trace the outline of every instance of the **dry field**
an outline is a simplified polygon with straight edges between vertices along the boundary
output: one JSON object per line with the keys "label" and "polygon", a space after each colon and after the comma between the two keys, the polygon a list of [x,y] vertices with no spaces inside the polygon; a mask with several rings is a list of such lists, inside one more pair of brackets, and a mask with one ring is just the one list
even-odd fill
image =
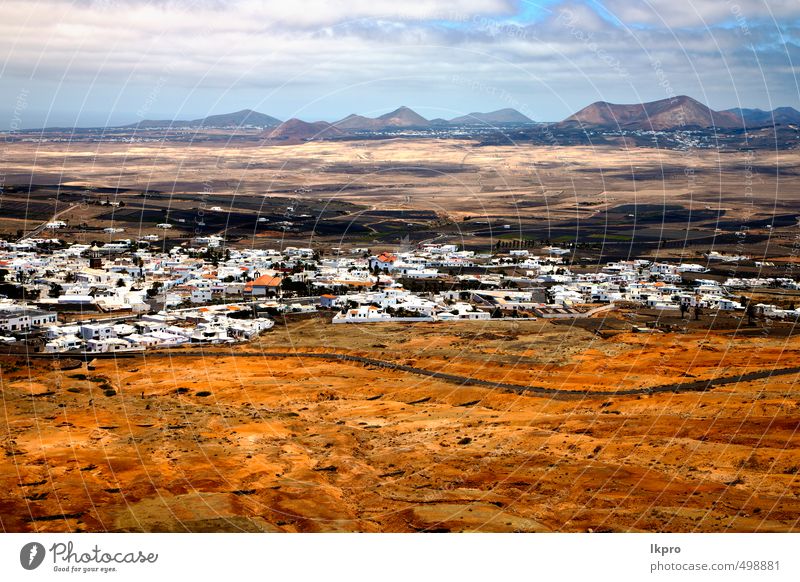
{"label": "dry field", "polygon": [[800,527],[800,402],[797,373],[728,385],[701,392],[561,399],[455,384],[437,379],[353,363],[291,357],[291,351],[346,353],[492,380],[578,390],[651,386],[800,365],[800,338],[760,335],[744,338],[722,331],[656,335],[621,333],[607,340],[576,327],[539,321],[444,324],[337,326],[312,318],[279,326],[252,345],[206,351],[204,356],[148,354],[144,359],[99,360],[95,369],[53,370],[48,362],[4,362],[2,381],[3,412],[0,522],[5,531],[797,531]]}
{"label": "dry field", "polygon": [[[800,161],[800,153],[792,151],[765,151],[745,152],[706,150],[677,151],[653,148],[504,146],[480,147],[471,141],[397,139],[312,143],[290,146],[269,146],[256,142],[138,143],[76,142],[68,143],[7,143],[3,161],[7,185],[58,184],[75,187],[130,189],[117,196],[137,209],[139,192],[148,190],[174,197],[178,210],[200,194],[228,197],[234,209],[238,198],[273,196],[305,199],[320,207],[343,203],[354,204],[363,210],[412,209],[434,211],[460,225],[465,217],[535,224],[584,221],[611,207],[627,204],[676,204],[695,211],[724,210],[726,219],[747,220],[793,212],[800,197],[800,188],[794,170]],[[74,223],[89,221],[98,228],[112,225],[112,216],[95,208],[77,207],[63,214]],[[0,219],[0,230],[32,229],[41,217],[26,221],[25,213]],[[144,234],[150,226],[131,216],[115,222]],[[26,192],[4,194],[4,205],[30,202]],[[65,209],[51,197],[51,209]]]}
{"label": "dry field", "polygon": [[[312,319],[280,325],[252,345],[207,351],[203,357],[177,353],[97,362],[96,369],[56,370],[45,360],[5,359],[2,370],[0,524],[5,531],[794,531],[800,529],[800,400],[795,373],[719,386],[705,391],[619,396],[616,392],[800,366],[800,340],[790,333],[735,335],[721,323],[712,331],[690,326],[689,332],[656,335],[620,333],[606,340],[576,326],[531,322],[340,326]],[[173,243],[194,233],[200,203],[225,207],[224,217],[205,215],[206,232],[222,232],[239,243],[275,246],[290,239],[389,247],[404,237],[489,245],[499,223],[519,225],[509,236],[557,239],[579,229],[590,237],[610,237],[627,254],[632,222],[658,255],[699,256],[709,245],[658,247],[658,241],[713,234],[718,221],[728,234],[752,220],[751,234],[765,233],[764,222],[776,221],[768,240],[729,249],[796,261],[797,152],[732,152],[572,147],[488,146],[454,140],[388,140],[275,146],[242,143],[14,143],[3,152],[6,184],[0,215],[0,232],[28,231],[58,212],[73,225],[85,222],[92,228],[66,233],[67,240],[93,240],[103,226],[125,227],[125,237],[156,232],[155,224],[171,217]],[[294,357],[291,353],[323,352],[355,355],[478,379],[566,390],[608,392],[578,399],[514,393],[356,363]],[[257,215],[280,221],[288,204],[312,216],[291,234],[256,225]],[[94,198],[123,200],[121,210],[84,202]],[[60,185],[67,187],[27,190],[29,185]]]}

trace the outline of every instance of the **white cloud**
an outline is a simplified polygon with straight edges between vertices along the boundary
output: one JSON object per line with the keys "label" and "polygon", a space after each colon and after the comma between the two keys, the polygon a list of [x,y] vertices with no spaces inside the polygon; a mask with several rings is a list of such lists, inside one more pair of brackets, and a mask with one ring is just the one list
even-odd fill
{"label": "white cloud", "polygon": [[800,2],[796,0],[645,0],[632,2],[631,0],[603,0],[602,4],[616,17],[626,24],[644,24],[667,27],[705,27],[725,23],[732,23],[750,27],[757,22],[774,21],[778,22],[800,18]]}
{"label": "white cloud", "polygon": [[[357,19],[426,20],[436,19],[463,20],[482,14],[508,14],[513,11],[515,3],[511,0],[377,0],[294,0],[160,0],[145,2],[138,0],[84,0],[75,4],[76,9],[95,13],[135,15],[139,13],[147,14],[178,15],[182,18],[191,18],[197,16],[204,18],[215,17],[224,20],[233,19],[254,24],[268,22],[271,26],[289,28],[305,28],[326,26]],[[31,4],[20,0],[11,0],[10,4]],[[50,0],[39,4],[52,4],[54,0]]]}
{"label": "white cloud", "polygon": [[[747,40],[738,26],[711,28],[619,27],[577,0],[550,6],[550,16],[527,25],[508,18],[516,4],[508,0],[435,0],[427,2],[307,0],[303,2],[237,0],[232,2],[163,0],[146,3],[122,0],[72,2],[9,0],[0,4],[0,77],[8,87],[12,78],[70,84],[77,92],[95,82],[112,87],[131,86],[144,100],[153,87],[203,89],[223,94],[245,88],[272,89],[288,84],[305,89],[297,107],[327,94],[364,84],[363,93],[393,84],[400,89],[416,88],[424,99],[434,102],[437,96],[469,91],[474,101],[486,97],[488,107],[515,106],[490,99],[513,92],[519,102],[563,101],[562,113],[542,113],[538,118],[552,119],[597,99],[626,102],[662,98],[664,75],[676,93],[690,93],[702,99],[707,92],[712,106],[733,106],[739,89],[746,103],[765,105],[764,92],[780,93],[779,104],[797,105],[797,98],[790,99],[794,75],[778,30],[770,21],[749,21]],[[658,24],[657,13],[673,26],[689,26],[699,15],[712,21],[726,20],[727,0],[695,0],[689,8],[685,0],[649,0],[656,12],[641,3],[606,0],[606,5],[626,23]],[[731,0],[739,3],[744,14],[757,14],[760,0]],[[795,4],[770,0],[770,7],[788,14]],[[748,48],[750,41],[768,46],[756,55]],[[449,20],[448,27],[428,20]]]}

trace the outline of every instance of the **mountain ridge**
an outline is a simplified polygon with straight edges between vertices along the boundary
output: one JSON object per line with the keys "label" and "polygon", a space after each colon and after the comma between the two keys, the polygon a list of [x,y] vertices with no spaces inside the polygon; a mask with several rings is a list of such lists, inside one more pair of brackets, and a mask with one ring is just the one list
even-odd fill
{"label": "mountain ridge", "polygon": [[785,106],[783,107],[778,107],[772,110],[764,110],[756,108],[734,108],[725,110],[726,112],[731,113],[742,119],[745,125],[749,127],[773,125],[776,124],[796,124],[800,123],[800,112],[792,107]]}
{"label": "mountain ridge", "polygon": [[257,127],[276,127],[283,122],[278,118],[249,109],[244,109],[236,112],[221,114],[216,114],[193,120],[145,120],[121,127],[164,128],[217,127],[224,128],[250,126]]}
{"label": "mountain ridge", "polygon": [[[618,129],[664,130],[694,127],[742,128],[773,125],[800,124],[800,111],[788,106],[778,107],[770,111],[756,108],[734,108],[717,111],[686,95],[642,103],[617,104],[599,100],[574,113],[560,122],[546,122],[560,127],[592,127]],[[374,118],[354,113],[332,123],[304,121],[294,118],[285,122],[275,117],[248,109],[191,120],[144,120],[131,124],[114,126],[119,129],[249,128],[276,129],[288,121],[292,121],[275,135],[299,133],[313,135],[315,130],[332,135],[344,135],[353,131],[381,131],[407,128],[414,129],[431,129],[458,126],[486,126],[521,125],[538,123],[513,108],[505,108],[488,112],[473,112],[448,119],[438,118],[428,120],[407,106],[403,106]],[[70,128],[51,127],[41,130],[61,130]],[[298,125],[300,121],[313,127]]]}
{"label": "mountain ridge", "polygon": [[263,136],[267,141],[289,143],[298,143],[311,140],[328,138],[344,135],[342,131],[335,127],[334,125],[324,121],[308,122],[295,118],[291,118],[272,129],[265,132]]}
{"label": "mountain ridge", "polygon": [[513,108],[504,108],[495,111],[483,113],[481,112],[473,112],[466,115],[454,118],[449,120],[449,124],[482,125],[506,124],[511,123],[527,124],[534,123],[531,119]]}
{"label": "mountain ridge", "polygon": [[581,126],[647,130],[661,130],[685,127],[709,127],[730,128],[742,126],[742,119],[727,111],[715,111],[702,103],[688,96],[682,95],[677,97],[642,103],[626,104],[617,104],[601,101],[593,103],[565,119],[561,124],[577,124]]}

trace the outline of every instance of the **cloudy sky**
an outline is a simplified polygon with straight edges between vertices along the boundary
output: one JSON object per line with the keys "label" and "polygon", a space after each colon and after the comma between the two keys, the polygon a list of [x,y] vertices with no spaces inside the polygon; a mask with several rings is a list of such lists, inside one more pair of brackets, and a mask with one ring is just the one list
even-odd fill
{"label": "cloudy sky", "polygon": [[250,108],[279,117],[335,120],[353,112],[375,116],[405,104],[430,118],[512,107],[539,121],[559,120],[593,101],[638,102],[688,94],[719,110],[736,106],[770,108],[785,105],[800,108],[800,0],[783,0],[211,0],[0,0],[0,127],[39,127],[43,125],[113,125],[147,119],[186,119]]}

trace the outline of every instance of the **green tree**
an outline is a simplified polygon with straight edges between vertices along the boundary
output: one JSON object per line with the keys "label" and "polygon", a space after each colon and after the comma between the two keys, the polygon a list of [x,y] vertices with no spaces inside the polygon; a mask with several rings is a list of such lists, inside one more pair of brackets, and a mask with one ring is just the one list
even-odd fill
{"label": "green tree", "polygon": [[756,307],[752,301],[748,301],[746,308],[746,313],[748,320],[748,325],[754,325],[754,322],[757,315]]}
{"label": "green tree", "polygon": [[163,286],[162,282],[156,281],[146,292],[147,296],[152,298],[157,296],[160,292]]}

